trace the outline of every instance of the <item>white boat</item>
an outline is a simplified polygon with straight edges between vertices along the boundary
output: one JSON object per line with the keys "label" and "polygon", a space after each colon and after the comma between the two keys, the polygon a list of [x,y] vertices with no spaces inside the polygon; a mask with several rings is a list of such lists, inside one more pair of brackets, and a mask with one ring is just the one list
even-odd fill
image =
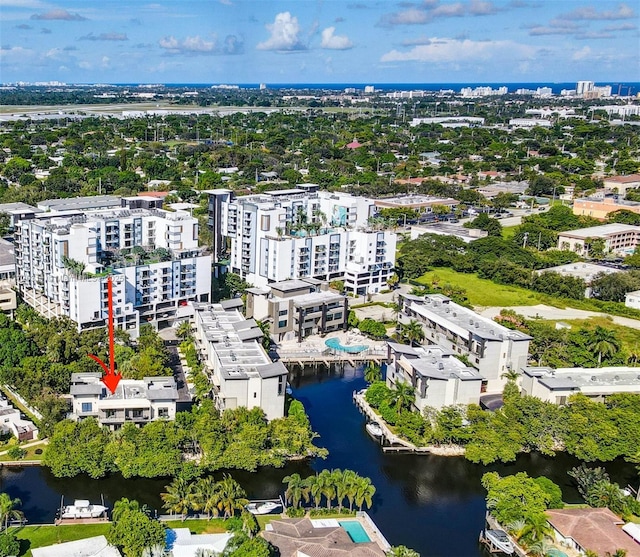
{"label": "white boat", "polygon": [[92,504],[87,500],[75,500],[73,505],[68,505],[63,507],[59,517],[62,519],[75,519],[98,518],[104,515],[107,511],[107,507],[102,505],[96,505]]}
{"label": "white boat", "polygon": [[268,514],[283,506],[279,503],[269,501],[262,503],[250,503],[244,507],[251,513],[255,515],[259,515]]}
{"label": "white boat", "polygon": [[505,531],[497,529],[492,530],[487,528],[485,531],[485,536],[495,548],[508,555],[513,554],[515,550],[513,545],[510,539]]}
{"label": "white boat", "polygon": [[369,434],[370,435],[375,438],[379,438],[383,436],[383,431],[381,427],[378,423],[378,422],[373,421],[375,422],[370,422],[366,424],[365,428],[366,430]]}

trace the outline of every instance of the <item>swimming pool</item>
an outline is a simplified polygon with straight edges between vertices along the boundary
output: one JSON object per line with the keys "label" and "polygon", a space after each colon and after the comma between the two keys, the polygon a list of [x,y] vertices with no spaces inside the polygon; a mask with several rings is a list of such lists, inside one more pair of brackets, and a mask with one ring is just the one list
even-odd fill
{"label": "swimming pool", "polygon": [[369,537],[363,527],[358,521],[353,520],[351,521],[339,521],[340,526],[346,531],[354,543],[363,543],[371,541]]}
{"label": "swimming pool", "polygon": [[343,351],[349,353],[358,353],[368,349],[368,345],[350,345],[346,346],[342,345],[337,337],[336,337],[325,340],[325,345],[332,349],[337,350]]}

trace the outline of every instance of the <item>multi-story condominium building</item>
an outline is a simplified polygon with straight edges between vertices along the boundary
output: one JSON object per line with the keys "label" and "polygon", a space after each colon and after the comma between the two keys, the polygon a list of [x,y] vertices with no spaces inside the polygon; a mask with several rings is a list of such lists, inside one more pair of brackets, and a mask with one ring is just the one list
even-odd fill
{"label": "multi-story condominium building", "polygon": [[215,304],[194,303],[193,323],[196,342],[213,386],[214,396],[217,408],[221,411],[239,407],[261,407],[268,420],[283,418],[287,379],[287,370],[282,362],[272,362],[260,343],[263,333],[253,319],[246,320],[238,309],[242,304],[242,300],[234,299]]}
{"label": "multi-story condominium building", "polygon": [[376,211],[373,200],[344,194],[317,191],[317,186],[308,183],[295,189],[276,191],[236,198],[231,190],[214,190],[210,192],[209,223],[214,235],[213,245],[214,262],[237,274],[255,286],[262,287],[274,282],[310,277],[328,281],[344,279],[346,291],[362,295],[386,288],[386,281],[390,278],[395,257],[396,235],[390,231],[376,231],[370,227],[368,220]]}
{"label": "multi-story condominium building", "polygon": [[46,317],[67,316],[77,323],[79,330],[104,326],[107,318],[107,275],[113,276],[114,324],[136,336],[140,322],[148,322],[154,325],[167,324],[179,317],[188,316],[188,301],[208,301],[211,287],[211,256],[198,246],[198,220],[184,212],[171,212],[155,209],[132,209],[122,208],[56,216],[42,216],[18,222],[14,234],[18,288],[24,300]]}
{"label": "multi-story condominium building", "polygon": [[558,249],[572,251],[582,255],[589,255],[589,244],[595,239],[599,239],[604,241],[604,252],[624,256],[633,254],[638,245],[640,245],[640,226],[636,226],[618,223],[612,223],[603,225],[568,231],[558,233]]}
{"label": "multi-story condominium building", "polygon": [[300,343],[307,336],[315,334],[325,334],[332,331],[347,330],[348,302],[345,296],[327,289],[327,283],[311,278],[295,279],[271,284],[267,287],[247,289],[246,316],[269,323],[271,338],[278,341],[297,339]]}
{"label": "multi-story condominium building", "polygon": [[399,298],[401,306],[399,317],[399,324],[407,323],[414,319],[421,323],[425,332],[425,342],[438,344],[445,349],[466,357],[471,365],[478,370],[484,379],[482,391],[501,392],[506,380],[502,375],[510,371],[519,371],[527,362],[529,343],[532,338],[521,332],[509,329],[462,306],[451,301],[448,297],[438,294],[434,294],[421,297],[402,293]]}
{"label": "multi-story condominium building", "polygon": [[427,407],[440,408],[444,406],[459,404],[465,405],[479,402],[484,378],[476,369],[467,366],[455,356],[455,352],[449,351],[437,345],[428,345],[416,348],[405,345],[389,342],[388,346],[387,383],[391,389],[399,382],[410,384],[415,388],[414,408],[421,413]]}
{"label": "multi-story condominium building", "polygon": [[110,392],[101,380],[102,373],[72,373],[70,392],[72,400],[71,418],[77,420],[92,417],[96,418],[101,425],[107,426],[113,430],[119,429],[126,422],[131,422],[137,425],[143,425],[152,421],[161,419],[174,420],[176,413],[176,403],[179,397],[176,383],[173,377],[147,377],[142,380],[121,379],[114,393]]}
{"label": "multi-story condominium building", "polygon": [[640,174],[633,174],[629,175],[613,176],[602,179],[605,190],[613,191],[622,197],[626,195],[627,190],[632,189],[640,188]]}
{"label": "multi-story condominium building", "polygon": [[629,211],[640,215],[640,202],[635,202],[626,200],[622,200],[613,196],[607,196],[603,198],[590,197],[579,199],[575,199],[573,203],[573,214],[580,216],[590,216],[604,221],[610,213],[621,210]]}
{"label": "multi-story condominium building", "polygon": [[537,397],[543,400],[557,404],[566,404],[568,397],[577,393],[581,393],[597,401],[604,401],[607,396],[616,393],[640,393],[640,376],[637,368],[630,367],[580,368],[561,368],[555,369],[544,367],[524,367],[520,386],[524,394]]}

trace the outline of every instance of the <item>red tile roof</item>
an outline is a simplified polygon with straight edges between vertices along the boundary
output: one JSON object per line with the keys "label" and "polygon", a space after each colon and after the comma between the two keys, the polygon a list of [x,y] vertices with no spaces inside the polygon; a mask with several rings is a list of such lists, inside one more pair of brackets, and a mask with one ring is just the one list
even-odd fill
{"label": "red tile roof", "polygon": [[600,556],[604,557],[608,553],[614,554],[617,549],[623,549],[627,551],[626,557],[640,557],[640,546],[627,534],[621,530],[621,526],[624,522],[616,515],[607,508],[573,508],[549,510],[546,513],[550,524],[564,537],[570,537],[585,550],[589,549],[596,552]]}

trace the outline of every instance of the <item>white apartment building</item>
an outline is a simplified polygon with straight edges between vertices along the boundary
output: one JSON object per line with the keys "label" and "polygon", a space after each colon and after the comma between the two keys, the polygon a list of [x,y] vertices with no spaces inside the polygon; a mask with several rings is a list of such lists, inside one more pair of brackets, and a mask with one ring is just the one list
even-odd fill
{"label": "white apartment building", "polygon": [[531,337],[521,332],[509,329],[488,318],[483,317],[473,311],[451,301],[448,297],[438,294],[434,294],[421,297],[408,294],[400,294],[401,311],[399,315],[399,324],[407,323],[414,319],[421,323],[425,332],[425,343],[436,344],[457,354],[465,356],[473,367],[479,371],[484,380],[483,390],[490,393],[501,392],[506,382],[502,375],[509,371],[519,370],[526,365],[529,345]]}
{"label": "white apartment building", "polygon": [[572,394],[581,393],[597,401],[603,402],[607,396],[616,393],[640,393],[640,375],[637,367],[572,368],[524,367],[520,386],[524,394],[537,397],[545,401],[561,405],[566,404],[568,399]]}
{"label": "white apartment building", "polygon": [[304,184],[295,189],[275,191],[236,198],[231,190],[214,190],[210,192],[209,223],[214,235],[213,247],[214,262],[239,275],[254,286],[263,287],[273,282],[310,277],[325,281],[344,280],[346,291],[362,295],[386,289],[386,282],[391,275],[395,258],[396,234],[390,231],[374,231],[367,220],[377,212],[373,200],[341,193],[318,191],[314,184]]}
{"label": "white apartment building", "polygon": [[600,239],[604,241],[604,253],[613,253],[622,256],[631,255],[640,244],[640,226],[636,226],[619,223],[611,223],[603,225],[562,232],[558,232],[558,249],[562,250],[564,249],[572,251],[584,256],[589,255],[589,243],[595,239]]}
{"label": "white apartment building", "polygon": [[78,420],[90,417],[96,418],[101,425],[107,426],[113,430],[119,429],[126,422],[142,425],[159,419],[174,420],[176,413],[176,402],[179,397],[176,383],[173,377],[147,377],[142,380],[121,379],[114,393],[110,392],[101,380],[102,373],[72,373],[70,392],[72,401],[71,419]]}
{"label": "white apartment building", "polygon": [[484,377],[475,369],[467,366],[455,356],[454,352],[448,351],[437,345],[431,345],[415,348],[405,345],[389,342],[388,347],[388,358],[386,379],[389,387],[393,389],[398,382],[410,383],[415,389],[414,408],[421,413],[427,407],[438,408],[459,404],[479,404]]}
{"label": "white apartment building", "polygon": [[246,320],[237,308],[242,308],[242,301],[238,299],[224,301],[218,304],[194,303],[194,310],[193,322],[196,342],[202,359],[206,367],[213,387],[215,404],[220,411],[241,407],[253,408],[260,406],[269,420],[284,417],[284,409],[287,379],[287,370],[282,362],[272,362],[260,343],[263,333],[253,319]]}
{"label": "white apartment building", "polygon": [[171,212],[155,209],[133,209],[121,208],[87,212],[73,215],[41,216],[18,222],[15,231],[16,283],[24,300],[46,317],[67,316],[77,323],[79,330],[105,326],[108,312],[107,293],[107,278],[109,274],[113,277],[114,324],[136,336],[141,321],[160,327],[189,314],[188,301],[208,301],[211,287],[211,256],[198,246],[198,220],[183,212]]}

